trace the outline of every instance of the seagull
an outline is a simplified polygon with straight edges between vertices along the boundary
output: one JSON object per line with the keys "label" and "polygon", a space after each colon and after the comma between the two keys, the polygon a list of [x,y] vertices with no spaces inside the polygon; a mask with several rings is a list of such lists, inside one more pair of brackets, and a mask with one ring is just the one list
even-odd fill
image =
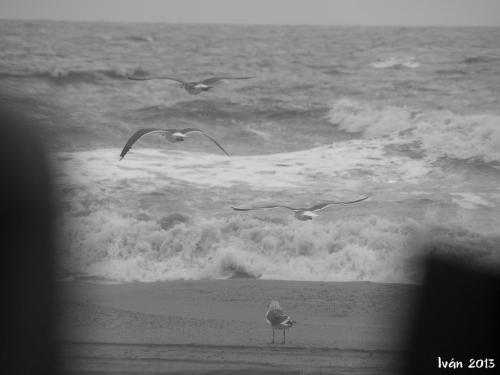
{"label": "seagull", "polygon": [[274,344],[275,333],[275,329],[283,330],[283,344],[285,344],[285,337],[286,337],[285,333],[287,329],[293,326],[296,322],[291,319],[291,317],[283,313],[278,301],[272,300],[268,306],[268,310],[266,313],[266,320],[268,324],[270,324],[273,330],[273,337],[272,344]]}
{"label": "seagull", "polygon": [[210,139],[213,142],[228,156],[230,156],[220,144],[214,139],[199,129],[194,128],[176,129],[143,128],[137,131],[129,138],[120,154],[120,160],[122,160],[134,144],[142,137],[148,134],[159,133],[163,135],[168,141],[173,143],[183,141],[189,134],[194,133],[199,133]]}
{"label": "seagull", "polygon": [[320,211],[330,205],[337,204],[350,204],[360,202],[370,197],[367,196],[360,199],[352,201],[345,201],[347,202],[339,201],[331,201],[315,205],[311,207],[307,208],[295,208],[283,205],[277,205],[261,206],[246,208],[230,207],[234,210],[239,211],[248,211],[261,209],[284,208],[288,209],[294,212],[294,216],[299,220],[304,221],[311,220],[319,215],[314,212]]}
{"label": "seagull", "polygon": [[207,91],[213,88],[212,84],[213,85],[219,83],[224,80],[239,80],[255,78],[254,76],[242,77],[227,77],[223,76],[217,77],[213,77],[199,81],[188,82],[180,79],[166,76],[147,76],[143,77],[137,76],[128,76],[128,79],[133,80],[144,80],[165,79],[175,81],[180,83],[182,88],[184,88],[189,94],[196,95],[202,92]]}

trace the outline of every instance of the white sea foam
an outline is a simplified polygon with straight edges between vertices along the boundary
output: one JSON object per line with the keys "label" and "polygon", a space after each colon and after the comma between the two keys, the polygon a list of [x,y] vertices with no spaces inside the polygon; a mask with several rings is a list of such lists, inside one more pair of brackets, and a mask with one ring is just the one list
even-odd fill
{"label": "white sea foam", "polygon": [[370,65],[375,68],[381,69],[396,68],[412,68],[412,69],[420,67],[420,63],[416,61],[415,57],[409,56],[391,56],[387,58],[379,61],[374,62]]}
{"label": "white sea foam", "polygon": [[259,190],[279,190],[285,188],[300,188],[316,186],[318,182],[353,190],[359,189],[366,180],[374,182],[382,182],[403,180],[410,181],[425,175],[428,171],[424,162],[399,156],[388,155],[384,149],[385,144],[376,140],[352,140],[329,146],[321,146],[310,150],[261,156],[237,156],[230,158],[220,155],[145,149],[133,149],[122,162],[118,160],[119,149],[105,149],[72,153],[57,153],[56,160],[63,161],[59,179],[60,185],[89,185],[91,189],[113,188],[118,184],[122,188],[154,191],[160,186],[164,187],[176,182],[190,183],[196,186],[208,186],[229,187],[242,185]]}
{"label": "white sea foam", "polygon": [[333,104],[329,114],[329,119],[331,123],[339,125],[340,129],[353,133],[362,133],[367,137],[374,137],[387,135],[397,131],[401,131],[410,128],[412,125],[411,119],[412,115],[408,109],[394,106],[386,106],[382,108],[378,108],[361,102],[344,98],[339,100]]}
{"label": "white sea foam", "polygon": [[417,126],[413,134],[417,140],[422,141],[422,146],[428,154],[438,157],[445,157],[463,160],[468,159],[480,160],[486,162],[496,162],[500,161],[500,116],[496,115],[467,115],[463,116],[443,111],[443,112],[432,113],[417,122]]}
{"label": "white sea foam", "polygon": [[[340,100],[332,108],[332,118],[346,131],[362,132],[362,138],[339,142],[302,151],[261,156],[227,156],[153,149],[134,148],[122,161],[118,161],[119,148],[54,154],[57,182],[67,195],[60,264],[61,275],[79,275],[123,281],[145,281],[239,277],[255,277],[272,279],[325,280],[333,281],[362,280],[389,282],[418,282],[419,272],[414,260],[422,254],[423,243],[433,239],[453,244],[444,247],[446,251],[466,253],[472,247],[471,256],[493,261],[498,259],[495,240],[498,230],[492,215],[485,222],[485,208],[494,207],[495,195],[488,192],[469,190],[454,177],[446,175],[436,161],[443,157],[495,159],[495,116],[473,117],[440,112],[414,115],[410,110],[391,107],[378,108],[349,100]],[[341,198],[358,198],[362,192],[377,192],[360,207],[374,206],[364,211],[345,210],[339,214],[325,212],[313,222],[298,222],[287,210],[238,214],[225,207],[207,210],[173,209],[171,192],[179,186],[188,194],[200,188],[206,198],[229,202],[221,198],[236,188],[239,196],[252,199],[241,203],[250,205],[268,202],[266,194],[281,194],[283,202],[296,196],[320,199],[325,193]],[[152,209],[158,203],[163,204],[169,214],[181,212],[185,219],[166,225],[161,221],[166,212]],[[423,215],[412,214],[419,209],[418,196],[430,201]],[[390,203],[398,213],[400,202],[406,207],[397,215],[384,207]],[[144,197],[153,200],[147,204],[137,202]],[[452,185],[442,186],[441,181],[452,181]],[[415,204],[405,203],[405,199],[414,200]]]}
{"label": "white sea foam", "polygon": [[203,219],[192,225],[181,224],[164,231],[153,221],[144,223],[135,219],[117,216],[114,212],[102,211],[71,223],[67,231],[66,246],[72,251],[63,253],[62,262],[66,271],[124,281],[149,281],[185,278],[193,279],[206,278],[222,278],[240,275],[276,279],[331,280],[409,281],[400,261],[407,256],[409,235],[420,231],[419,225],[410,220],[404,223],[389,221],[372,216],[359,220],[349,220],[311,226],[296,222],[280,224],[254,219],[247,219],[237,215],[231,218],[213,219]]}
{"label": "white sea foam", "polygon": [[[122,281],[151,281],[181,279],[195,279],[239,277],[255,277],[267,279],[284,279],[330,281],[363,280],[386,282],[417,282],[420,272],[415,261],[421,254],[421,245],[433,236],[437,239],[455,236],[452,230],[431,234],[426,226],[412,219],[400,220],[371,215],[327,222],[303,223],[296,221],[277,223],[239,215],[220,218],[201,218],[188,225],[180,224],[164,231],[155,220],[145,221],[138,220],[124,214],[120,216],[115,210],[96,212],[84,218],[77,218],[67,223],[65,249],[60,259],[65,274],[78,274]],[[498,259],[491,243],[479,241],[482,252],[477,255],[487,259]],[[458,232],[462,242],[478,243],[474,233],[467,233],[461,228]]]}
{"label": "white sea foam", "polygon": [[411,109],[392,106],[378,106],[347,99],[341,99],[333,104],[328,119],[334,124],[338,124],[340,128],[348,132],[357,132],[362,133],[363,137],[374,139],[378,137],[391,136],[390,139],[385,140],[386,144],[413,143],[419,151],[424,151],[426,156],[435,159],[444,157],[461,160],[478,160],[486,162],[500,162],[500,116],[492,114],[468,115],[460,115],[445,111],[433,111],[425,113],[420,113]]}
{"label": "white sea foam", "polygon": [[[449,228],[436,238],[471,238],[470,243],[482,243],[483,239],[472,231],[471,223],[477,222],[476,218],[443,217],[439,206],[432,206],[423,221],[387,212],[374,201],[375,207],[365,212],[345,211],[339,215],[324,213],[313,222],[299,222],[287,211],[260,212],[250,215],[221,210],[217,215],[196,215],[165,225],[160,213],[138,208],[135,198],[183,182],[189,182],[189,186],[217,187],[224,190],[243,185],[260,192],[290,190],[305,190],[314,195],[318,188],[318,181],[331,184],[332,188],[360,190],[370,184],[382,184],[388,192],[383,200],[398,197],[389,187],[393,182],[420,181],[429,170],[421,161],[398,157],[385,157],[381,143],[366,141],[363,146],[371,145],[364,155],[360,141],[348,141],[336,147],[320,147],[306,152],[235,158],[229,162],[223,156],[213,155],[200,159],[199,154],[145,150],[137,150],[121,162],[116,159],[117,149],[55,154],[55,159],[64,165],[57,172],[58,183],[68,192],[65,219],[60,227],[62,249],[59,258],[61,276],[78,275],[122,281],[144,281],[241,277],[256,277],[270,279],[325,280],[333,281],[360,280],[387,282],[418,282],[419,272],[414,260],[420,255],[421,244],[431,238],[429,223],[435,226],[454,220]],[[464,194],[453,196],[459,207],[466,201],[481,204],[481,197]],[[492,245],[486,241],[480,256],[493,260],[496,256]],[[352,170],[372,169],[372,175],[357,176]],[[275,172],[259,177],[261,171]],[[283,167],[284,163],[290,163],[291,167]],[[308,181],[314,174],[315,182]]]}
{"label": "white sea foam", "polygon": [[480,196],[472,192],[457,192],[453,194],[454,198],[454,202],[455,202],[462,207],[468,209],[476,209],[490,206],[490,202],[489,202]]}

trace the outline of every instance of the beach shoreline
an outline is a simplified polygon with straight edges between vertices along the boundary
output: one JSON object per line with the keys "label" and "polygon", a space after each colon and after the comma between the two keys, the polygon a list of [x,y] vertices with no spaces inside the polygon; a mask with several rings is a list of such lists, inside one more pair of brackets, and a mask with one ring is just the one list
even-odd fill
{"label": "beach shoreline", "polygon": [[[175,281],[148,283],[106,284],[75,281],[59,283],[60,303],[57,313],[58,329],[57,340],[61,349],[63,371],[74,373],[221,373],[367,373],[396,373],[398,360],[402,354],[413,302],[418,286],[401,284],[382,284],[367,282],[325,282],[232,279],[226,280]],[[298,323],[287,334],[287,344],[271,344],[272,331],[265,321],[266,304],[271,299],[278,299],[282,307]],[[276,341],[280,342],[282,335],[278,332]]]}

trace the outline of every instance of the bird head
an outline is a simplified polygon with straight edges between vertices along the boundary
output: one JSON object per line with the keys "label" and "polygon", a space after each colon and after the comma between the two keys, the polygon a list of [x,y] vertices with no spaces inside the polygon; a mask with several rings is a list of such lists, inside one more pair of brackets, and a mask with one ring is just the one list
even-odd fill
{"label": "bird head", "polygon": [[280,310],[281,308],[278,301],[274,300],[272,300],[267,304],[268,309],[273,310]]}

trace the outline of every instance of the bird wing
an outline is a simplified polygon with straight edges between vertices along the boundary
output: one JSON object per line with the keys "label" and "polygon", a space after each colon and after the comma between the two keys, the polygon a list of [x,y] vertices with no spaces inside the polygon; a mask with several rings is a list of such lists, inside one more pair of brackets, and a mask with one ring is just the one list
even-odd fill
{"label": "bird wing", "polygon": [[279,324],[282,326],[286,327],[290,327],[296,322],[292,320],[291,317],[285,314],[283,314],[280,318]]}
{"label": "bird wing", "polygon": [[223,80],[236,80],[256,78],[253,76],[249,76],[247,77],[214,77],[206,79],[200,82],[201,83],[207,85],[209,85],[217,83]]}
{"label": "bird wing", "polygon": [[213,138],[202,131],[202,130],[194,128],[187,128],[182,130],[182,132],[186,134],[193,133],[199,133],[203,135],[209,139],[213,142],[228,156],[230,156],[224,148]]}
{"label": "bird wing", "polygon": [[274,326],[282,326],[289,327],[293,324],[291,318],[280,310],[271,310],[266,314],[266,318],[271,325]]}
{"label": "bird wing", "polygon": [[270,205],[268,206],[259,206],[247,208],[239,208],[231,206],[232,209],[238,211],[248,211],[262,209],[282,208],[285,208],[293,211],[297,210],[294,208],[282,205]]}
{"label": "bird wing", "polygon": [[155,128],[144,128],[137,131],[129,138],[121,152],[120,156],[120,160],[123,159],[128,152],[131,148],[139,139],[145,135],[153,133],[163,133],[170,132],[170,130],[161,129]]}
{"label": "bird wing", "polygon": [[141,81],[145,80],[164,79],[175,81],[181,83],[187,83],[184,81],[176,78],[165,76],[143,76],[145,77],[137,76],[128,76],[127,78],[130,80],[137,80]]}
{"label": "bird wing", "polygon": [[368,196],[367,196],[360,199],[352,201],[331,201],[316,205],[306,209],[304,210],[311,211],[317,211],[321,210],[326,207],[330,205],[337,204],[350,204],[360,202],[370,197]]}

